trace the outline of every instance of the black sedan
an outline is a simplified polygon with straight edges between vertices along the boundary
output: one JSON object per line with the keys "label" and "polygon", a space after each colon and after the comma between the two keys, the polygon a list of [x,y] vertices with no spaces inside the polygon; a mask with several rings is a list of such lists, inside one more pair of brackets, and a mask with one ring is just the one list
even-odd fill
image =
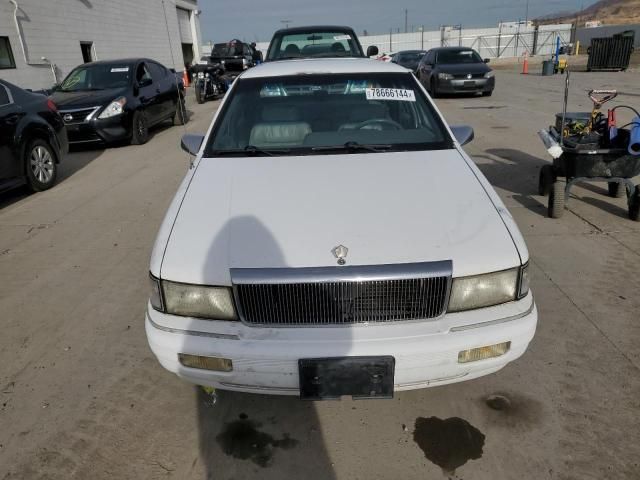
{"label": "black sedan", "polygon": [[408,50],[404,51],[397,52],[391,61],[397,64],[409,69],[417,74],[419,65],[421,60],[427,52],[422,50]]}
{"label": "black sedan", "polygon": [[70,143],[103,143],[107,144],[124,141],[134,144],[143,144],[148,140],[150,127],[170,118],[174,124],[184,124],[187,119],[183,92],[173,72],[157,62],[147,59],[124,59],[88,63],[75,68],[54,91],[51,97],[58,106],[67,128]]}
{"label": "black sedan", "polygon": [[494,90],[495,84],[494,72],[488,66],[489,59],[483,60],[474,49],[462,47],[443,47],[429,50],[422,59],[418,68],[418,78],[429,91],[431,96],[435,97],[442,93],[481,93],[485,96],[490,96]]}
{"label": "black sedan", "polygon": [[67,135],[63,121],[54,102],[42,95],[29,92],[0,79],[0,192],[26,184],[34,191],[42,191],[52,187],[56,180],[58,165],[68,150]]}

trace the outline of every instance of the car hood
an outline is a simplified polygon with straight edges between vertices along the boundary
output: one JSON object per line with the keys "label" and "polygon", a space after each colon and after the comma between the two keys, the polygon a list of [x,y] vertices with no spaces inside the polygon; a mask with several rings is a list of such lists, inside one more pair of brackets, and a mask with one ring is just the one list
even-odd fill
{"label": "car hood", "polygon": [[454,74],[464,74],[471,73],[469,74],[485,73],[491,70],[485,63],[469,63],[467,64],[441,64],[437,65],[438,72]]}
{"label": "car hood", "polygon": [[50,96],[55,104],[62,110],[74,108],[78,108],[93,107],[107,104],[116,98],[120,96],[126,95],[126,88],[114,88],[112,89],[90,91],[84,91],[70,92],[56,91]]}
{"label": "car hood", "polygon": [[201,159],[184,197],[166,246],[160,273],[163,278],[181,282],[214,285],[230,285],[229,268],[253,268],[337,266],[332,249],[340,244],[348,248],[347,265],[393,264],[453,259],[454,276],[461,276],[505,269],[520,265],[519,255],[508,231],[494,205],[471,169],[456,149],[443,151],[310,156]]}

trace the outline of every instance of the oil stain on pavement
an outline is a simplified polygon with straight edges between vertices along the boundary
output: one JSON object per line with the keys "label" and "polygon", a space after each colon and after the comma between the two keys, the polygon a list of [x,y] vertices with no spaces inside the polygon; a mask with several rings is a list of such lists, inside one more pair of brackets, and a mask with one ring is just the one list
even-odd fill
{"label": "oil stain on pavement", "polygon": [[413,439],[424,453],[426,458],[441,468],[446,476],[450,478],[455,477],[455,470],[463,465],[469,460],[482,458],[485,435],[465,420],[454,416],[443,420],[436,417],[418,417],[415,422],[415,429],[413,433]]}
{"label": "oil stain on pavement", "polygon": [[273,460],[274,448],[280,448],[286,450],[293,448],[298,444],[297,440],[290,438],[288,434],[284,434],[282,439],[275,439],[270,435],[257,429],[262,425],[249,419],[247,414],[241,413],[238,420],[225,424],[223,431],[215,438],[225,454],[241,460],[249,460],[262,467],[267,467],[271,465]]}

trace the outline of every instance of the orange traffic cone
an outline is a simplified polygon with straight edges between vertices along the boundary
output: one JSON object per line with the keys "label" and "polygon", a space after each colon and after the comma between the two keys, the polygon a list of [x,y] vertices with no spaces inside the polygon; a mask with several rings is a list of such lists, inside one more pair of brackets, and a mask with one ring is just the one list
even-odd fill
{"label": "orange traffic cone", "polygon": [[185,68],[183,72],[183,83],[185,88],[190,86],[189,77],[186,68]]}
{"label": "orange traffic cone", "polygon": [[522,74],[528,74],[528,58],[526,54],[525,53],[523,64],[523,69],[521,73]]}

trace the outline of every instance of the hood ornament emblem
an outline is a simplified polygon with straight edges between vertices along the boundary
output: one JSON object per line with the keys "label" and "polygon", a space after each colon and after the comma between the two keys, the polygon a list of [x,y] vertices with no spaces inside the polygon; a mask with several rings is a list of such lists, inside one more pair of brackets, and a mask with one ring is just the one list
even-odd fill
{"label": "hood ornament emblem", "polygon": [[63,118],[64,121],[68,123],[72,121],[73,120],[73,116],[70,114],[65,114]]}
{"label": "hood ornament emblem", "polygon": [[467,74],[467,79],[471,79],[472,78],[472,74]]}
{"label": "hood ornament emblem", "polygon": [[336,259],[337,257],[337,263],[340,265],[344,265],[346,262],[346,257],[348,253],[348,248],[342,245],[341,245],[334,247],[331,251]]}

